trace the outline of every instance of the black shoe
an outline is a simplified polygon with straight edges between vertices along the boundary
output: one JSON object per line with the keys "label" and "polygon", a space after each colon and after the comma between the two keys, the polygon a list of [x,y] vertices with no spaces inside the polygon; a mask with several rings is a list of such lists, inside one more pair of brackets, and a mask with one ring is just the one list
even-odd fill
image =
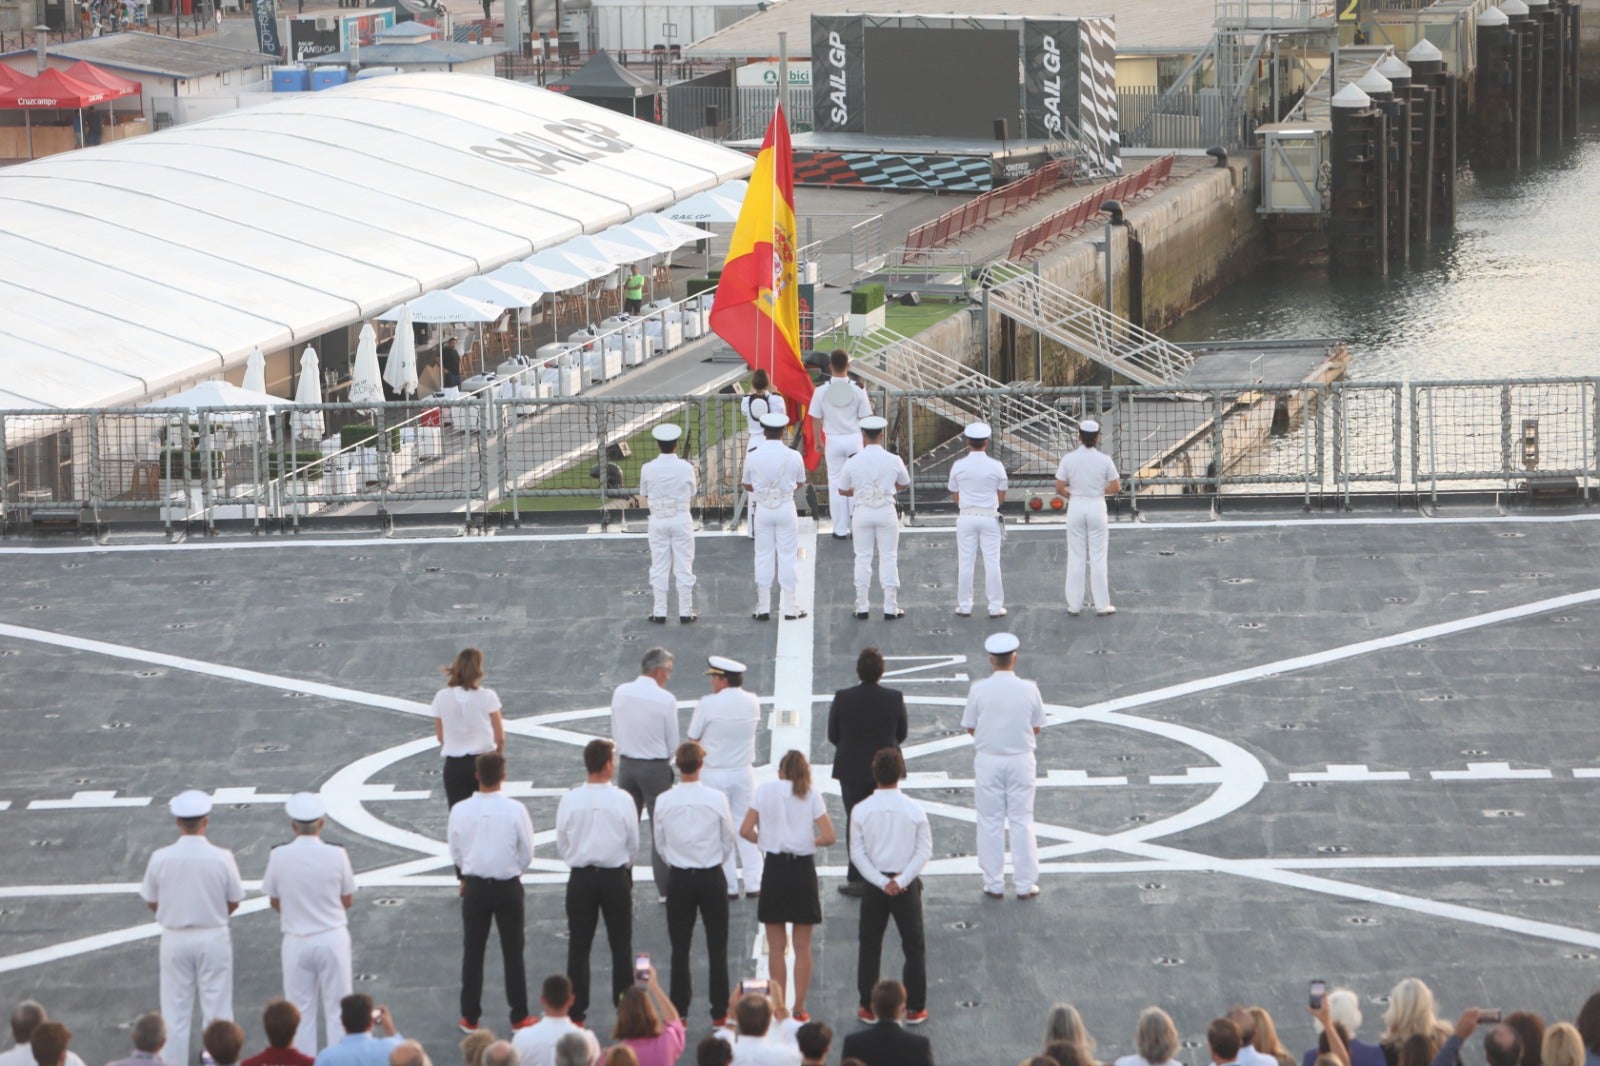
{"label": "black shoe", "polygon": [[804,610],[801,610],[794,614],[786,614],[782,616],[786,620],[795,620],[802,619],[808,616],[808,612]]}
{"label": "black shoe", "polygon": [[647,621],[653,624],[665,624],[668,619],[664,616],[649,615],[651,616],[647,616]]}
{"label": "black shoe", "polygon": [[769,621],[771,616],[770,612],[754,612],[751,616],[753,620],[764,622]]}
{"label": "black shoe", "polygon": [[896,620],[904,617],[905,613],[903,609],[898,609],[893,612],[885,612],[883,617],[887,620]]}
{"label": "black shoe", "polygon": [[679,619],[680,623],[685,624],[694,623],[697,619],[697,614],[690,614],[688,615],[681,615]]}
{"label": "black shoe", "polygon": [[849,881],[836,887],[838,892],[842,896],[861,898],[864,894],[863,882],[854,882]]}
{"label": "black shoe", "polygon": [[868,619],[870,612],[868,611],[862,610],[853,612],[853,617],[857,619]]}

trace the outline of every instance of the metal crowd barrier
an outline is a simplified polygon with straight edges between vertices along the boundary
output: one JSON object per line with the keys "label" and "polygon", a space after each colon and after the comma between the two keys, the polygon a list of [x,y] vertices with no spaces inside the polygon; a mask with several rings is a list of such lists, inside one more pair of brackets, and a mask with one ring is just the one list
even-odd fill
{"label": "metal crowd barrier", "polygon": [[[667,420],[685,428],[680,453],[696,464],[702,490],[695,506],[727,515],[736,511],[748,429],[737,394],[561,396],[523,394],[515,381],[499,381],[471,396],[358,406],[350,404],[186,411],[151,408],[0,412],[0,511],[9,529],[43,511],[186,528],[232,524],[291,529],[308,518],[426,514],[458,516],[463,522],[533,523],[559,512],[585,512],[605,525],[637,521],[638,468],[657,452],[649,430]],[[907,502],[912,511],[944,503],[949,465],[965,451],[960,423],[979,416],[994,426],[994,452],[1007,464],[1016,495],[1049,493],[1059,457],[1073,447],[1072,419],[1097,418],[1135,506],[1163,497],[1296,496],[1307,506],[1348,505],[1354,495],[1387,494],[1424,504],[1454,490],[1589,492],[1600,478],[1600,377],[1514,381],[1290,383],[1225,386],[879,390],[873,403],[891,422],[889,440],[907,460],[914,479]],[[322,430],[336,422],[344,425],[333,439]]]}

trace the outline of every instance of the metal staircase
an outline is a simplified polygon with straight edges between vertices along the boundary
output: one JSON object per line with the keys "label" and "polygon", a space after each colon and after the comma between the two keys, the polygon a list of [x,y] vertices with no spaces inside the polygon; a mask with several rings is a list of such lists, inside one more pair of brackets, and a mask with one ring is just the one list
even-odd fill
{"label": "metal staircase", "polygon": [[[1019,467],[1054,469],[1061,456],[1075,445],[1078,421],[1028,391],[1028,384],[1005,384],[912,339],[883,328],[858,339],[852,351],[852,367],[866,383],[894,390],[935,393],[911,398],[920,408],[960,426],[979,420],[991,423],[995,434],[993,448],[1006,452]],[[935,461],[947,453],[952,461],[966,450],[958,437],[933,449]]]}
{"label": "metal staircase", "polygon": [[989,268],[989,305],[1014,320],[1135,383],[1158,386],[1178,384],[1194,363],[1193,354],[1069,291],[1013,264],[995,264]]}

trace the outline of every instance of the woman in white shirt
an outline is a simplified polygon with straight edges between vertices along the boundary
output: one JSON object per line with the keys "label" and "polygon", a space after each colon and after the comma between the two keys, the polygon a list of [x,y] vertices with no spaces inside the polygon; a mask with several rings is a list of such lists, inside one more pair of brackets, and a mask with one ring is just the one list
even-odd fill
{"label": "woman in white shirt", "polygon": [[1174,1058],[1179,1046],[1178,1034],[1172,1018],[1158,1006],[1148,1006],[1139,1015],[1133,1042],[1138,1053],[1119,1057],[1113,1066],[1180,1066]]}
{"label": "woman in white shirt", "polygon": [[811,785],[811,769],[803,752],[790,749],[780,761],[777,780],[758,785],[740,829],[740,836],[757,845],[765,853],[757,917],[766,929],[771,977],[781,986],[789,984],[785,956],[789,944],[785,924],[793,924],[795,960],[793,1018],[802,1024],[810,1018],[805,1008],[812,968],[812,927],[822,920],[815,861],[816,848],[832,845],[837,837],[820,793]]}
{"label": "woman in white shirt", "polygon": [[751,383],[753,392],[741,399],[741,410],[748,422],[747,451],[764,442],[764,432],[760,422],[761,416],[771,412],[786,415],[786,408],[783,396],[769,392],[770,380],[766,369],[757,369],[753,374]]}
{"label": "woman in white shirt", "polygon": [[503,754],[505,741],[500,701],[494,690],[481,687],[484,673],[482,652],[476,648],[468,648],[461,651],[450,666],[440,668],[447,676],[447,687],[437,692],[432,703],[436,732],[444,758],[443,781],[448,806],[452,807],[477,791],[474,762],[477,755],[493,751]]}

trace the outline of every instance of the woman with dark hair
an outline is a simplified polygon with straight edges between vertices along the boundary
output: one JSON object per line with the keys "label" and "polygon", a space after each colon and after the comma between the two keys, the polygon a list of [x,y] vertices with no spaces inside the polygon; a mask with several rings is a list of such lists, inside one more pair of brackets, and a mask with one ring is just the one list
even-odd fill
{"label": "woman with dark hair", "polygon": [[684,1049],[686,1042],[685,1025],[676,1008],[662,992],[657,979],[655,968],[650,966],[648,981],[625,990],[618,1002],[613,1038],[632,1051],[638,1066],[672,1066]]}
{"label": "woman with dark hair", "polygon": [[1545,1031],[1544,1018],[1535,1012],[1518,1010],[1504,1016],[1503,1023],[1516,1032],[1522,1049],[1519,1066],[1542,1066],[1542,1048]]}
{"label": "woman with dark hair", "polygon": [[1575,1020],[1575,1025],[1580,1035],[1586,1055],[1586,1066],[1600,1066],[1600,990],[1588,998],[1581,1008]]}
{"label": "woman with dark hair", "polygon": [[819,791],[812,786],[810,764],[802,752],[790,749],[779,762],[778,780],[759,784],[740,828],[740,837],[758,845],[765,854],[757,917],[766,929],[771,977],[781,986],[790,986],[785,960],[788,943],[786,924],[793,924],[795,964],[792,1017],[801,1024],[809,1020],[806,1004],[812,969],[812,927],[822,920],[815,860],[816,849],[834,844],[836,834]]}
{"label": "woman with dark hair", "polygon": [[1399,1047],[1397,1058],[1397,1066],[1430,1066],[1435,1052],[1431,1038],[1423,1034],[1414,1034],[1406,1039]]}
{"label": "woman with dark hair", "polygon": [[437,737],[444,757],[443,782],[448,806],[452,807],[477,791],[474,763],[476,756],[491,751],[504,753],[505,739],[500,700],[494,690],[482,686],[484,672],[482,652],[475,647],[461,650],[449,666],[439,667],[447,677],[447,686],[436,693],[432,705]]}
{"label": "woman with dark hair", "polygon": [[741,411],[747,419],[749,429],[747,451],[763,443],[765,438],[760,422],[761,416],[770,413],[787,414],[783,395],[770,392],[770,379],[766,369],[755,369],[751,379],[752,393],[741,399]]}

